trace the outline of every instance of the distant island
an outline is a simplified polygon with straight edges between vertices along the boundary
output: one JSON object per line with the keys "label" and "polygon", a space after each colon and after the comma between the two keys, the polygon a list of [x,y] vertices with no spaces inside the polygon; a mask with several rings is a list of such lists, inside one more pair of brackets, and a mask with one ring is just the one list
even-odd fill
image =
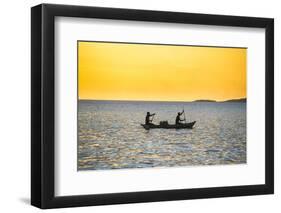
{"label": "distant island", "polygon": [[243,98],[239,99],[232,99],[224,101],[221,102],[245,102],[248,100],[246,98]]}
{"label": "distant island", "polygon": [[231,99],[223,101],[208,100],[203,100],[205,99],[201,100],[196,100],[192,102],[219,102],[217,103],[224,102],[245,102],[248,100],[246,98],[243,98],[239,99]]}
{"label": "distant island", "polygon": [[192,102],[218,102],[214,100],[207,100],[201,99],[203,100],[196,100]]}

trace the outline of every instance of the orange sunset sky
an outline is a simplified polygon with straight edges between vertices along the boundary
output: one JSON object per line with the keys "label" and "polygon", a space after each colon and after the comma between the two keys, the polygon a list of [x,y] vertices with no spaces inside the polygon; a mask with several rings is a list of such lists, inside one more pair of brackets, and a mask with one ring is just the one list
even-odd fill
{"label": "orange sunset sky", "polygon": [[78,91],[79,99],[106,100],[125,100],[170,101],[191,101],[200,99],[204,99],[220,101],[231,99],[246,98],[246,62],[247,48],[229,48],[190,46],[160,45],[144,44],[115,43],[97,42],[90,42],[78,41]]}

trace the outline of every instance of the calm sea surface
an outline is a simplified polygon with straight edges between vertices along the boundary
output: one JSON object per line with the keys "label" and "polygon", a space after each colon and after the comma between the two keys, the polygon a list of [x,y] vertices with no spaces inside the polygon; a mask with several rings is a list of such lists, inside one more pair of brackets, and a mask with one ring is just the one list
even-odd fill
{"label": "calm sea surface", "polygon": [[[238,102],[237,103],[231,102],[218,103],[212,102],[192,102],[188,103],[172,102],[99,101],[79,101],[78,124],[78,170],[90,170],[132,168],[187,166],[232,164],[239,164],[246,163],[246,103]],[[146,130],[139,124],[144,123],[146,112],[157,113],[153,121],[154,123],[158,124],[160,120],[168,120],[170,124],[175,122],[176,113],[185,109],[187,122],[197,121],[193,129],[156,129]]]}

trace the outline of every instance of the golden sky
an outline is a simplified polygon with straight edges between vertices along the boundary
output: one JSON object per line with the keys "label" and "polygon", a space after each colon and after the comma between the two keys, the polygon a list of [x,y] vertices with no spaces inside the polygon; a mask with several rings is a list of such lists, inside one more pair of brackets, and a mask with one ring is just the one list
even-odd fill
{"label": "golden sky", "polygon": [[166,101],[191,101],[201,99],[207,99],[220,101],[229,99],[246,98],[246,59],[247,49],[243,48],[228,48],[189,46],[161,45],[120,43],[90,42],[78,41],[78,89],[79,99],[106,100],[143,100]]}

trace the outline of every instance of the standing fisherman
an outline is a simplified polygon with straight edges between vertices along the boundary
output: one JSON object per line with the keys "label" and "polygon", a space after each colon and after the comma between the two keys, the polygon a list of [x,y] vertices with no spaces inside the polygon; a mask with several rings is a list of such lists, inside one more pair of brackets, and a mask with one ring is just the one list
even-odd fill
{"label": "standing fisherman", "polygon": [[178,112],[177,116],[176,117],[176,122],[175,120],[176,125],[179,125],[183,123],[181,122],[186,120],[185,119],[181,119],[180,115],[181,116],[184,112],[184,109],[182,112]]}
{"label": "standing fisherman", "polygon": [[[145,124],[148,125],[155,125],[152,123],[153,117],[155,114],[156,113],[150,114],[150,112],[147,112],[147,114],[145,120]],[[152,119],[149,118],[152,117]]]}

